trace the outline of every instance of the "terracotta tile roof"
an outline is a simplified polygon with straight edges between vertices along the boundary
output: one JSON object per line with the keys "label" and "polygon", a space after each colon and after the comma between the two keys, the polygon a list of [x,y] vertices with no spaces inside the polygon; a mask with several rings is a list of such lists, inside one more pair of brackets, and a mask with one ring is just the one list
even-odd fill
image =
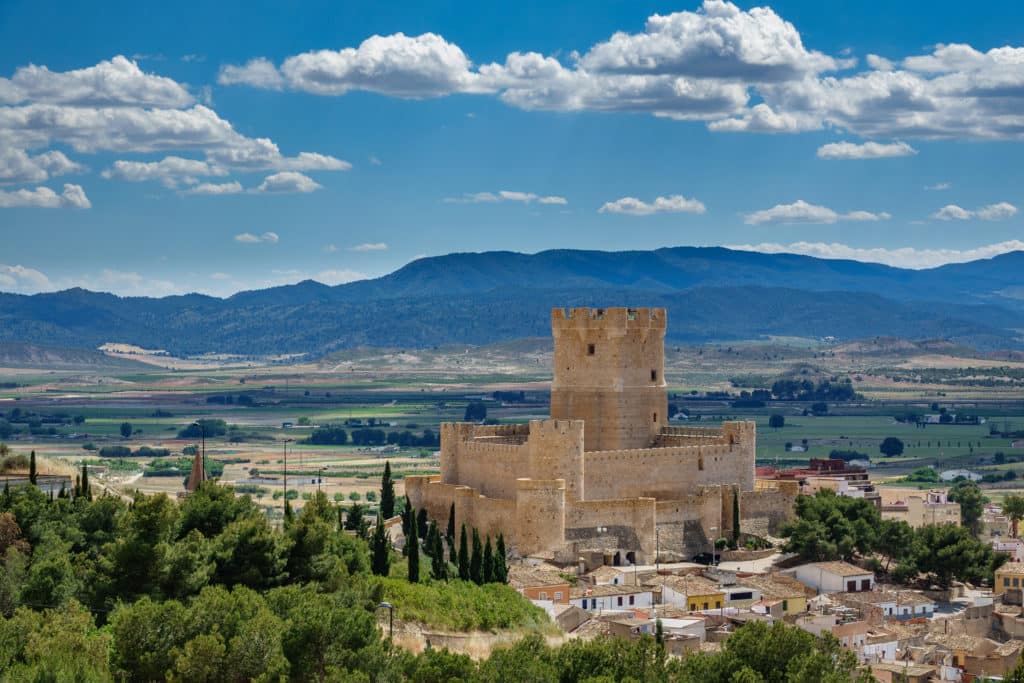
{"label": "terracotta tile roof", "polygon": [[836,575],[845,577],[850,576],[859,576],[874,573],[870,571],[843,561],[826,562],[814,563],[813,566],[817,566],[826,571]]}
{"label": "terracotta tile roof", "polygon": [[561,585],[565,585],[570,582],[554,570],[541,567],[527,567],[512,565],[509,569],[509,585],[518,590],[534,587]]}
{"label": "terracotta tile roof", "polygon": [[655,576],[647,580],[646,585],[655,586],[666,586],[677,592],[687,595],[711,595],[724,593],[718,584],[701,576],[691,575]]}
{"label": "terracotta tile roof", "polygon": [[1024,574],[1024,563],[1018,562],[1007,562],[998,568],[995,572],[1002,574],[1020,575]]}
{"label": "terracotta tile roof", "polygon": [[778,575],[753,575],[739,580],[744,585],[760,590],[763,598],[768,599],[786,599],[802,597],[807,598],[809,592],[812,597],[816,593],[794,578]]}

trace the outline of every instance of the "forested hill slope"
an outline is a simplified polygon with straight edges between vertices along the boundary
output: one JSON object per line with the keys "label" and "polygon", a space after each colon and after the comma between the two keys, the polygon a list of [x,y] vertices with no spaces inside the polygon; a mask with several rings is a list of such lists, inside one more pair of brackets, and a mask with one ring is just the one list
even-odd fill
{"label": "forested hill slope", "polygon": [[921,271],[792,255],[770,255],[720,249],[683,247],[644,252],[549,251],[533,255],[504,252],[459,254],[421,259],[381,278],[332,287],[309,281],[285,287],[243,292],[226,299],[195,295],[160,298],[124,298],[78,289],[32,296],[0,294],[0,340],[89,348],[112,341],[165,349],[175,354],[218,352],[246,354],[309,353],[315,355],[352,346],[427,347],[448,343],[482,344],[549,333],[549,309],[553,306],[663,306],[669,308],[669,340],[695,342],[713,339],[747,339],[765,335],[863,337],[943,338],[984,349],[1023,347],[1019,331],[1024,328],[1024,304],[1019,273],[1024,271],[1024,253],[1018,252],[987,260]]}

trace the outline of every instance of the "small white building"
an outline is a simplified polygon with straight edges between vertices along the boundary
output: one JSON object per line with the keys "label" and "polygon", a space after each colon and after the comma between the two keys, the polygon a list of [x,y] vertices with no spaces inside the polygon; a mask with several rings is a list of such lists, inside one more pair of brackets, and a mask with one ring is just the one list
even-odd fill
{"label": "small white building", "polygon": [[795,577],[804,584],[814,589],[820,594],[824,593],[869,591],[874,589],[875,579],[873,572],[861,568],[846,562],[836,561],[814,563],[798,566],[795,571]]}
{"label": "small white building", "polygon": [[570,589],[570,604],[589,611],[622,611],[653,606],[653,595],[651,590],[645,587],[606,584],[594,586],[580,586]]}
{"label": "small white building", "polygon": [[704,618],[671,618],[667,619],[661,619],[663,631],[666,635],[691,636],[699,638],[701,643],[706,640],[706,627]]}
{"label": "small white building", "polygon": [[940,477],[942,481],[952,481],[960,477],[972,481],[979,481],[982,479],[982,475],[965,469],[953,469],[940,472]]}

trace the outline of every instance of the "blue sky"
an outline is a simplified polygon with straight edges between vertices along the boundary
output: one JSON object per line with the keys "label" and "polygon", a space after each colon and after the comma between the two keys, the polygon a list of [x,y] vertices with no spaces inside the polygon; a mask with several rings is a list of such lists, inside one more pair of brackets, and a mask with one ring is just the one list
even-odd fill
{"label": "blue sky", "polygon": [[388,272],[422,255],[501,249],[532,252],[550,248],[643,249],[680,245],[732,245],[923,267],[1024,248],[1021,145],[1024,128],[1024,7],[1019,2],[965,3],[906,2],[881,6],[861,2],[689,3],[274,3],[49,3],[5,0],[0,12],[0,291],[32,292],[79,286],[125,294],[225,293],[312,277],[332,284]]}

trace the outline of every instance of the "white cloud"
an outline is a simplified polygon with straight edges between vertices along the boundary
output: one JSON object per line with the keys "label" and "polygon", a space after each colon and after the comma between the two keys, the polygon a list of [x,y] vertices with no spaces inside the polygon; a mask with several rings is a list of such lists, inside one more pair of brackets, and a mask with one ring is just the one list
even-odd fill
{"label": "white cloud", "polygon": [[1003,220],[1010,218],[1016,214],[1018,210],[1015,206],[1006,202],[988,205],[978,210],[977,214],[979,218],[990,221]]}
{"label": "white cloud", "polygon": [[679,194],[666,197],[657,197],[651,204],[634,197],[624,197],[612,202],[607,202],[598,209],[598,213],[609,213],[624,214],[636,216],[644,216],[659,213],[687,213],[702,214],[706,212],[706,205],[695,199],[688,199]]}
{"label": "white cloud", "polygon": [[388,250],[388,245],[382,242],[380,243],[364,243],[353,246],[349,248],[350,251],[363,252]]}
{"label": "white cloud", "polygon": [[219,195],[238,194],[244,192],[242,185],[236,181],[218,184],[208,183],[204,183],[196,185],[182,191],[183,195],[199,195],[212,196]]}
{"label": "white cloud", "polygon": [[338,251],[338,247],[336,245],[332,244],[328,244],[323,247],[323,251],[327,253],[334,253]]}
{"label": "white cloud", "polygon": [[266,58],[253,58],[242,66],[232,65],[226,65],[221,68],[218,75],[218,82],[222,85],[247,85],[259,88],[277,90],[281,89],[284,84],[284,80],[274,64]]}
{"label": "white cloud", "polygon": [[179,183],[196,184],[196,177],[209,176],[223,176],[228,174],[227,168],[206,161],[184,158],[176,156],[169,156],[157,162],[141,162],[121,160],[115,161],[112,167],[103,171],[102,176],[107,179],[113,179],[131,182],[137,182],[157,180],[167,187],[176,188]]}
{"label": "white cloud", "polygon": [[231,276],[226,273],[222,272],[215,272],[210,275],[210,279],[219,280],[226,280],[231,279]]}
{"label": "white cloud", "polygon": [[0,149],[0,184],[29,183],[44,182],[51,177],[71,173],[79,173],[86,170],[84,166],[72,161],[60,151],[49,151],[34,156],[30,155],[23,150],[12,148]]}
{"label": "white cloud", "polygon": [[261,193],[308,193],[322,188],[322,186],[300,172],[285,171],[268,176],[264,180],[254,191]]}
{"label": "white cloud", "polygon": [[924,189],[932,191],[941,191],[949,189],[952,187],[952,184],[948,182],[941,182],[930,186],[926,186]]}
{"label": "white cloud", "polygon": [[275,244],[279,242],[279,236],[277,233],[268,231],[258,235],[247,232],[236,234],[234,238],[237,242],[249,244],[266,243]]}
{"label": "white cloud", "polygon": [[976,210],[968,210],[954,204],[946,205],[934,213],[931,217],[938,220],[948,221],[957,220],[968,220],[975,218],[990,221],[1004,220],[1013,217],[1018,211],[1017,207],[1006,202],[1002,202],[984,206]]}
{"label": "white cloud", "polygon": [[791,204],[780,204],[771,208],[750,213],[745,216],[745,223],[752,225],[773,224],[831,224],[842,221],[876,221],[890,219],[891,215],[885,212],[875,213],[857,210],[843,215],[827,207],[811,204],[803,200],[798,200]]}
{"label": "white cloud", "polygon": [[590,71],[630,74],[671,74],[702,78],[737,79],[754,82],[789,80],[824,71],[831,71],[847,65],[816,51],[809,51],[804,47],[799,33],[792,24],[783,20],[770,8],[760,7],[744,12],[734,4],[718,0],[706,0],[697,12],[684,11],[666,15],[653,15],[647,21],[644,34],[615,33],[608,41],[594,46],[580,60],[580,66]]}
{"label": "white cloud", "polygon": [[907,143],[899,142],[886,144],[868,141],[862,144],[857,144],[844,141],[843,142],[826,144],[819,148],[817,152],[818,158],[832,160],[845,159],[870,159],[900,157],[916,155],[917,151]]}
{"label": "white cloud", "polygon": [[774,243],[727,245],[730,249],[768,253],[792,253],[828,259],[845,259],[886,264],[891,266],[915,269],[931,268],[950,263],[959,263],[989,258],[1005,253],[1024,250],[1024,241],[1013,240],[964,250],[948,249],[886,248],[861,248],[839,243],[799,242],[787,245]]}
{"label": "white cloud", "polygon": [[459,47],[432,32],[413,37],[399,33],[386,36],[375,35],[365,40],[356,48],[313,51],[286,58],[278,70],[268,59],[257,58],[242,66],[224,66],[217,79],[223,85],[242,84],[265,88],[279,89],[283,87],[321,95],[342,95],[354,90],[362,90],[406,98],[436,97],[458,92],[478,92],[478,76],[470,70],[471,62]]}
{"label": "white cloud", "polygon": [[369,163],[374,166],[381,166],[382,164],[381,160],[377,156],[373,155],[369,155],[368,160]]}
{"label": "white cloud", "polygon": [[565,205],[569,202],[563,197],[557,196],[540,196],[534,193],[518,191],[501,190],[496,193],[490,192],[467,193],[461,197],[447,198],[442,201],[449,203],[483,203],[512,202],[529,203],[535,201],[541,204],[554,205]]}
{"label": "white cloud", "polygon": [[183,86],[169,78],[143,73],[134,62],[121,55],[87,68],[63,72],[52,72],[45,66],[30,65],[18,68],[10,79],[0,78],[0,103],[15,104],[28,101],[50,104],[105,107],[118,106],[179,108],[193,104],[193,98]]}
{"label": "white cloud", "polygon": [[91,204],[80,185],[72,184],[64,184],[63,192],[59,195],[49,188],[45,187],[38,187],[32,190],[22,189],[9,192],[0,191],[0,208],[72,208],[85,209],[90,208]]}
{"label": "white cloud", "polygon": [[0,263],[0,287],[3,291],[23,293],[32,293],[54,289],[53,285],[45,274],[38,270],[20,265],[8,265]]}

